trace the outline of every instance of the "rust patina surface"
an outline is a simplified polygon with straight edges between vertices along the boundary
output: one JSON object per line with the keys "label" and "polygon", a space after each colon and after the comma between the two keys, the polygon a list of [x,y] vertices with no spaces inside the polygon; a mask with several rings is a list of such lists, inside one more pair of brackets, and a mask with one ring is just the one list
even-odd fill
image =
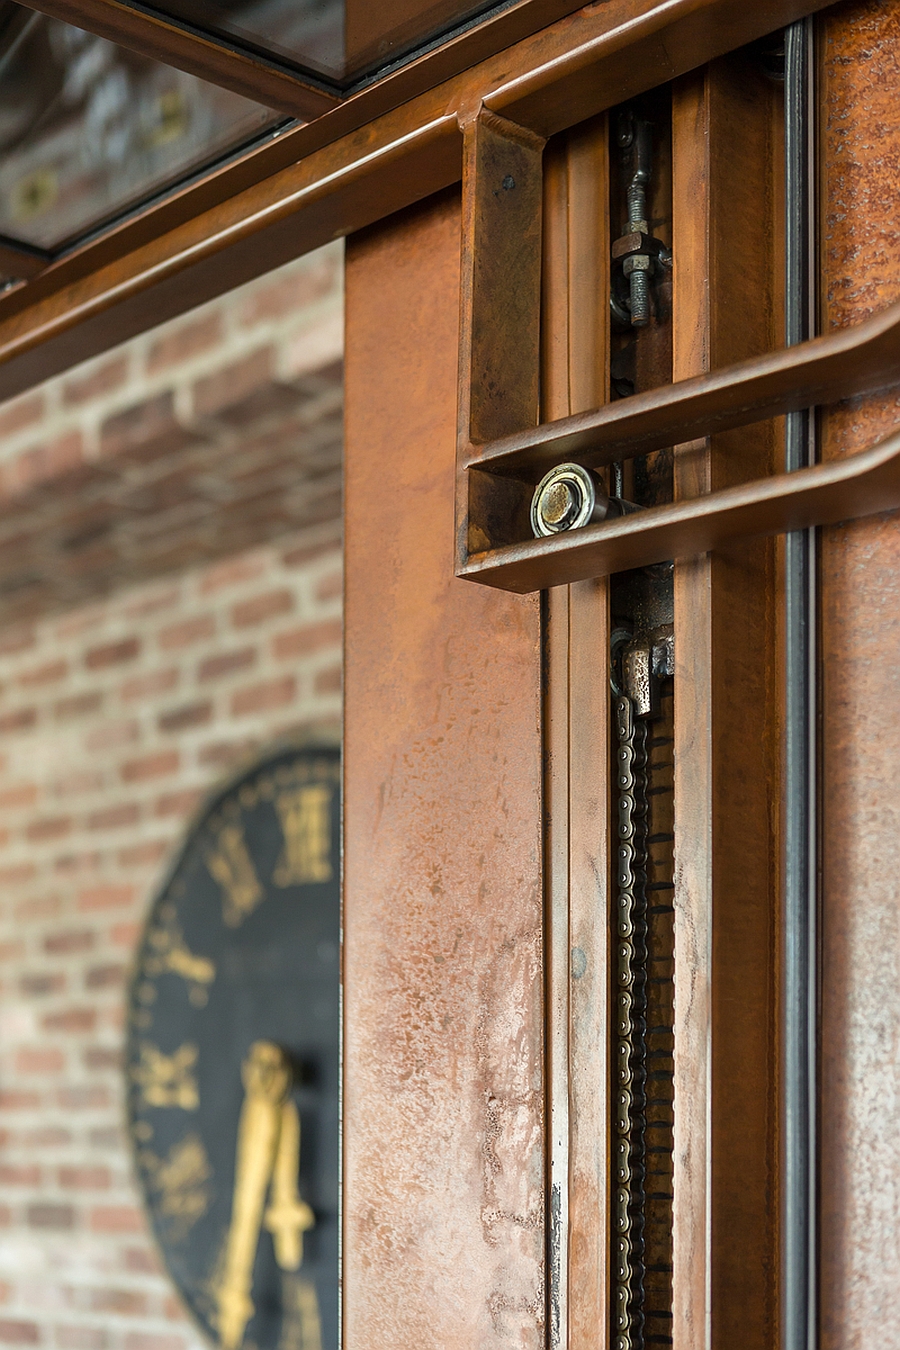
{"label": "rust patina surface", "polygon": [[[773,953],[777,929],[779,779],[774,544],[752,540],[711,555],[676,559],[674,581],[676,649],[674,692],[675,914],[675,1036],[673,1350],[767,1350],[777,1343],[777,1106],[776,1013]],[[740,54],[715,63],[675,84],[673,98],[673,239],[682,241],[674,274],[673,359],[675,379],[772,349],[777,343],[776,207],[772,192],[778,154],[772,93],[759,71]],[[696,495],[775,468],[778,448],[770,423],[675,448],[675,497]],[[742,270],[730,267],[730,224],[736,210],[745,223]]]}
{"label": "rust patina surface", "polygon": [[537,599],[507,596],[454,579],[454,496],[460,215],[456,193],[393,219],[350,242],[347,264],[346,671],[345,774],[345,1344],[349,1350],[536,1350],[543,1342],[544,1298],[539,617]]}
{"label": "rust patina surface", "polygon": [[[822,531],[822,589],[824,864],[821,1145],[821,1274],[822,1346],[827,1350],[900,1345],[900,1228],[900,1162],[896,1145],[900,1129],[900,918],[897,883],[900,846],[900,520],[895,513]],[[900,298],[900,217],[896,206],[900,143],[896,97],[900,68],[900,11],[893,5],[869,3],[837,8],[824,20],[821,82],[823,206],[823,328],[858,321]],[[824,456],[848,455],[883,436],[897,423],[900,394],[894,393],[842,405],[826,418]]]}

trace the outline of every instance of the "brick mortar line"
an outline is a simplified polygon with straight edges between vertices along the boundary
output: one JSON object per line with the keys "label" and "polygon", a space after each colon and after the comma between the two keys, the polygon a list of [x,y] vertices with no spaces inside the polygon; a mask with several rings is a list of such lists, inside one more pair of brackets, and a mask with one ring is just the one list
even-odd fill
{"label": "brick mortar line", "polygon": [[[87,462],[100,456],[99,430],[105,419],[136,402],[173,390],[181,418],[187,425],[196,421],[190,395],[196,382],[262,347],[276,348],[276,375],[291,381],[315,369],[315,363],[302,368],[291,368],[287,359],[292,341],[304,336],[314,347],[317,327],[326,337],[342,309],[341,271],[337,266],[331,291],[304,310],[242,327],[237,318],[238,305],[273,283],[271,275],[251,283],[232,295],[212,302],[136,338],[109,352],[50,380],[33,393],[13,401],[19,405],[38,394],[44,396],[44,417],[0,438],[0,466],[5,467],[34,445],[37,436],[51,442],[77,429],[84,434],[84,457]],[[154,343],[213,313],[227,316],[223,338],[193,357],[151,373],[146,367]],[[107,392],[80,404],[65,404],[64,391],[78,381],[86,381],[117,358],[124,359],[128,368],[124,379]],[[310,270],[308,258],[290,269],[299,276]],[[319,254],[339,258],[339,250],[329,246]],[[333,339],[328,348],[332,356]]]}

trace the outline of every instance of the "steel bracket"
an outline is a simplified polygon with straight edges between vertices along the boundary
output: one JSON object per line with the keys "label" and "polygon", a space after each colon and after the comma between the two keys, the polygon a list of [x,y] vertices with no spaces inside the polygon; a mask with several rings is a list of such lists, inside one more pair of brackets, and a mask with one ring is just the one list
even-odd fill
{"label": "steel bracket", "polygon": [[549,470],[565,460],[592,469],[791,412],[878,391],[900,381],[900,302],[859,324],[787,348],[553,422],[538,424],[541,254],[542,144],[533,134],[491,114],[483,114],[466,128],[457,510],[457,576],[520,594],[730,546],[735,541],[852,519],[900,507],[900,431],[863,452],[538,539],[532,536],[529,511],[534,487]]}

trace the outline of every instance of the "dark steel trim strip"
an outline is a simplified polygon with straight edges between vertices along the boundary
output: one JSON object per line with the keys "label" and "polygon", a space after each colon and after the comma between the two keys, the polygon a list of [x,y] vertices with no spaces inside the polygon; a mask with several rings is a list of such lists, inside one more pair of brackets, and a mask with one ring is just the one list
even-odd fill
{"label": "dark steel trim strip", "polygon": [[[816,933],[817,923],[816,698],[816,530],[790,532],[785,539],[785,720],[783,1036],[782,1350],[816,1350],[815,1162],[816,1154]],[[809,339],[815,329],[814,294],[814,168],[815,164],[814,25],[810,18],[791,25],[785,34],[785,335],[788,348]],[[810,409],[788,413],[785,426],[785,466],[789,473],[816,462],[815,419]]]}

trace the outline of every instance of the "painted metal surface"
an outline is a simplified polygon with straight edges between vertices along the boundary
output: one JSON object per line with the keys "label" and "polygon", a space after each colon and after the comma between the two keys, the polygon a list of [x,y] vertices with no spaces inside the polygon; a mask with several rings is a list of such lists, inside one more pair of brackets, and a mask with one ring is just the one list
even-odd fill
{"label": "painted metal surface", "polygon": [[460,205],[454,193],[351,240],[347,259],[346,680],[345,765],[345,1066],[344,1333],[347,1350],[389,1345],[395,1350],[537,1350],[544,1338],[544,1183],[539,613],[537,603],[468,586],[452,578],[457,366]]}

